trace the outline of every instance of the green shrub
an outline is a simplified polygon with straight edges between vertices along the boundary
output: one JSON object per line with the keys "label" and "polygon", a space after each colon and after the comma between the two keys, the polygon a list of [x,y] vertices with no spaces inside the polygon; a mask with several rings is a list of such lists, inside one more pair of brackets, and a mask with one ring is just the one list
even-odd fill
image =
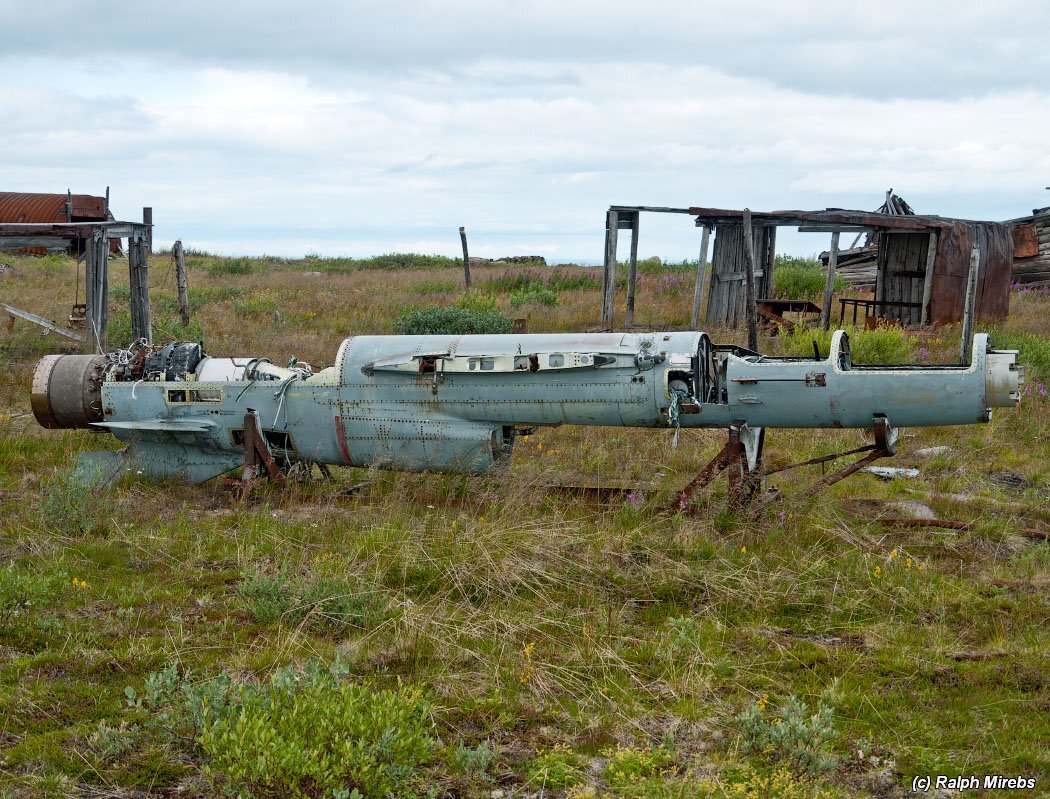
{"label": "green shrub", "polygon": [[23,571],[17,568],[14,563],[10,563],[0,570],[0,626],[7,626],[16,619],[27,616],[37,610],[49,605],[66,590],[70,584],[68,576],[64,571],[47,574]]}
{"label": "green shrub", "polygon": [[1030,381],[1035,377],[1050,378],[1050,338],[1026,331],[1008,331],[993,327],[989,332],[992,345],[998,349],[1015,349],[1019,351],[1018,361],[1026,366],[1026,377]]}
{"label": "green shrub", "polygon": [[235,301],[233,305],[235,313],[243,318],[252,319],[261,316],[273,315],[279,313],[277,299],[270,297],[258,295]]}
{"label": "green shrub", "polygon": [[303,624],[319,633],[339,632],[349,626],[372,629],[384,619],[385,604],[380,596],[373,591],[363,589],[359,584],[344,577],[326,577],[314,580],[305,579],[291,580],[282,576],[274,577],[256,574],[248,577],[238,586],[237,594],[246,604],[257,623],[268,626],[283,618],[295,625]]}
{"label": "green shrub", "polygon": [[436,294],[453,293],[460,290],[462,284],[456,281],[431,279],[427,279],[416,282],[412,286],[412,291],[421,294]]}
{"label": "green shrub", "polygon": [[210,276],[215,277],[219,277],[233,275],[245,275],[253,273],[253,260],[245,258],[224,258],[207,266],[207,271]]}
{"label": "green shrub", "polygon": [[[881,327],[871,330],[844,326],[849,338],[852,362],[858,364],[897,364],[913,362],[917,351],[916,340],[898,327]],[[813,342],[817,343],[821,357],[827,357],[833,331],[796,325],[793,331],[782,336],[782,345],[786,354],[805,357],[813,356]]]}
{"label": "green shrub", "polygon": [[551,289],[540,287],[532,287],[527,289],[514,292],[510,295],[509,301],[511,306],[515,308],[526,306],[541,306],[552,307],[558,304],[557,295]]}
{"label": "green shrub", "polygon": [[485,294],[472,292],[463,295],[455,301],[454,306],[458,308],[484,313],[493,312],[498,311],[496,297],[490,294]]}
{"label": "green shrub", "polygon": [[246,603],[256,622],[263,625],[271,625],[280,619],[282,615],[289,611],[292,605],[291,587],[283,580],[256,574],[248,577],[238,586],[237,593]]}
{"label": "green shrub", "polygon": [[526,764],[525,770],[528,781],[533,787],[553,791],[561,790],[580,783],[584,777],[581,758],[564,744],[556,744],[554,747],[538,754],[536,758]]}
{"label": "green shrub", "polygon": [[103,500],[95,496],[90,486],[76,477],[75,471],[71,469],[54,474],[44,487],[44,496],[36,502],[36,518],[41,527],[49,533],[72,537],[92,532],[104,526],[109,517],[108,506]]}
{"label": "green shrub", "polygon": [[400,335],[431,335],[496,334],[509,333],[512,323],[510,319],[498,311],[479,311],[463,308],[436,306],[430,306],[412,310],[400,316],[394,323],[394,332]]}
{"label": "green shrub", "polygon": [[419,768],[429,762],[435,745],[431,712],[418,689],[387,690],[343,682],[340,678],[347,670],[338,661],[328,669],[311,659],[302,675],[287,667],[277,670],[269,681],[258,685],[234,681],[225,673],[205,682],[194,682],[187,671],[180,675],[174,664],[148,677],[141,696],[133,687],[125,689],[129,707],[146,714],[146,728],[200,749],[205,761],[203,769],[216,787],[228,795],[307,798],[360,796],[364,797],[415,796]]}
{"label": "green shrub", "polygon": [[674,755],[664,748],[653,748],[636,749],[619,747],[615,749],[605,750],[602,754],[608,759],[602,774],[609,786],[615,790],[631,792],[643,787],[646,781],[655,781],[669,774],[673,769]]}
{"label": "green shrub", "polygon": [[767,711],[764,698],[736,717],[736,722],[739,728],[741,748],[744,752],[758,754],[765,758],[784,763],[798,773],[817,774],[828,771],[835,767],[837,759],[828,749],[837,736],[834,726],[833,711],[819,699],[812,715],[803,700],[790,695],[774,714]]}
{"label": "green shrub", "polygon": [[[812,258],[800,258],[780,255],[776,257],[773,275],[773,297],[788,299],[802,299],[817,300],[822,299],[826,283],[827,273],[826,269],[820,260]],[[846,286],[840,275],[835,278],[835,291],[840,291]]]}

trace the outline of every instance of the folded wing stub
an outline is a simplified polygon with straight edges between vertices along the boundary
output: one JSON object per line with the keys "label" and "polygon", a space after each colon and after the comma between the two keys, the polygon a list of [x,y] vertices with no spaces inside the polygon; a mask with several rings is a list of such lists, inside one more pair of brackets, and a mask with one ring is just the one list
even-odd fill
{"label": "folded wing stub", "polygon": [[[505,468],[521,430],[564,424],[661,428],[721,428],[736,435],[724,462],[737,464],[748,481],[761,472],[761,451],[765,428],[879,428],[885,418],[902,427],[986,422],[993,408],[1017,405],[1024,376],[1014,351],[991,350],[986,334],[976,335],[968,365],[866,365],[853,363],[846,333],[837,331],[827,354],[801,358],[770,357],[732,345],[714,344],[704,332],[458,336],[357,336],[342,342],[334,365],[318,372],[294,359],[281,367],[262,357],[212,357],[196,343],[178,341],[155,348],[142,341],[104,356],[50,355],[40,361],[33,376],[32,407],[38,422],[49,428],[93,428],[108,431],[128,447],[119,458],[96,456],[94,461],[120,471],[201,481],[243,464],[246,440],[269,450],[281,470],[296,462],[474,474]],[[254,429],[246,435],[244,421],[250,410]]]}

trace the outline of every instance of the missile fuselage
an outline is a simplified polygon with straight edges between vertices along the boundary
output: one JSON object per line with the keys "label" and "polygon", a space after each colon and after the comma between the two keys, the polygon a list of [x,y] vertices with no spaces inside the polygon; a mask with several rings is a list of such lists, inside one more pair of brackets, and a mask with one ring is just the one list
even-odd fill
{"label": "missile fuselage", "polygon": [[314,373],[303,365],[277,366],[262,358],[217,358],[205,356],[198,345],[180,343],[101,356],[46,356],[36,368],[32,409],[43,426],[103,428],[128,445],[122,453],[87,453],[82,468],[109,466],[155,477],[179,477],[195,483],[231,470],[242,463],[245,413],[255,410],[269,446],[282,461],[444,472],[482,473],[507,464],[516,436],[528,428],[569,424],[655,428],[723,428],[738,423],[754,428],[867,428],[874,417],[887,416],[896,427],[985,423],[994,408],[1015,406],[1024,374],[1013,351],[991,351],[986,334],[975,335],[970,364],[958,366],[868,366],[853,364],[845,332],[838,331],[826,355],[803,358],[776,358],[713,343],[705,333],[551,334],[435,336],[355,336],[341,343],[334,365]]}

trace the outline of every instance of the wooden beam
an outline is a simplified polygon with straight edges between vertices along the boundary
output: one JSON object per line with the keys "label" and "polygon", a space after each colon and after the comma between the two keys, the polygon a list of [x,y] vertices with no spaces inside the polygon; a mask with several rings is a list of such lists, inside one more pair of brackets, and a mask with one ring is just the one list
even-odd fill
{"label": "wooden beam", "polygon": [[820,324],[823,330],[829,329],[832,300],[834,289],[838,257],[840,232],[834,229],[831,239],[825,289],[824,293]]}
{"label": "wooden beam", "polygon": [[[148,262],[149,244],[146,235],[140,233],[129,238],[128,254],[131,303],[131,325],[132,342],[144,339],[148,343],[152,343],[151,321],[148,278]],[[131,342],[120,342],[121,347],[131,343]]]}
{"label": "wooden beam", "polygon": [[700,313],[702,305],[702,297],[706,274],[706,266],[710,235],[712,226],[704,226],[701,241],[698,266],[691,319],[691,326],[694,331],[698,328],[700,320]]}
{"label": "wooden beam", "polygon": [[932,294],[932,288],[937,250],[938,233],[931,230],[929,234],[923,290],[920,325],[924,326],[928,325],[930,320],[930,305]]}
{"label": "wooden beam", "polygon": [[617,265],[616,256],[618,233],[618,212],[610,209],[607,213],[605,264],[603,274],[602,324],[605,327],[612,327],[614,315],[616,272]]}
{"label": "wooden beam", "polygon": [[64,337],[81,343],[84,339],[84,336],[67,328],[62,327],[44,318],[32,313],[1,302],[0,306],[8,313],[16,317],[23,319]]}
{"label": "wooden beam", "polygon": [[976,293],[977,274],[979,266],[980,252],[979,247],[975,246],[971,249],[970,267],[967,282],[963,321],[961,337],[961,350],[960,363],[965,364],[969,363],[971,353],[970,342]]}
{"label": "wooden beam", "polygon": [[743,216],[743,241],[746,263],[745,268],[746,298],[746,316],[748,335],[748,348],[753,351],[758,351],[757,330],[757,312],[755,292],[755,259],[753,233],[750,209],[744,209]]}
{"label": "wooden beam", "polygon": [[631,242],[630,259],[630,264],[628,280],[625,324],[627,328],[633,327],[634,319],[637,273],[637,261],[640,213],[636,211],[630,215]]}

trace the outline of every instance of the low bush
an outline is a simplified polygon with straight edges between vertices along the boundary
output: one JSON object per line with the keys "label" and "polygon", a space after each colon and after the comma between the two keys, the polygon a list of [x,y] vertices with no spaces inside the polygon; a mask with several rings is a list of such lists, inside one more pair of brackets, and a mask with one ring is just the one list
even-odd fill
{"label": "low bush", "polygon": [[45,486],[43,495],[36,503],[36,516],[41,527],[50,533],[71,537],[93,532],[103,527],[109,518],[108,506],[102,498],[96,497],[90,486],[77,478],[73,469],[55,473]]}
{"label": "low bush", "polygon": [[513,292],[508,299],[511,307],[517,308],[525,306],[541,306],[552,307],[558,304],[557,295],[550,288],[534,287]]}
{"label": "low bush", "polygon": [[789,696],[775,712],[767,711],[765,696],[736,717],[742,750],[783,764],[800,774],[819,774],[833,769],[838,760],[829,749],[836,736],[832,709],[819,699],[811,714],[805,703],[796,696]]}
{"label": "low bush", "polygon": [[[773,279],[773,294],[775,298],[819,300],[823,297],[827,276],[826,268],[818,258],[799,258],[781,255],[776,257]],[[840,291],[845,287],[845,283],[841,277],[835,276],[835,291]]]}
{"label": "low bush", "polygon": [[248,577],[238,587],[237,592],[257,622],[268,626],[284,618],[291,624],[304,625],[318,633],[333,633],[352,627],[372,629],[384,619],[385,603],[374,591],[365,589],[358,583],[344,577],[325,577],[313,580],[307,579],[290,580],[282,576],[274,577],[256,574]]}
{"label": "low bush", "polygon": [[14,563],[10,563],[5,567],[0,569],[0,627],[5,627],[11,624],[17,619],[28,616],[37,610],[48,606],[71,585],[66,572],[52,572],[46,574],[17,568]]}
{"label": "low bush", "polygon": [[1030,381],[1036,378],[1050,379],[1050,338],[1023,331],[1008,331],[993,327],[989,332],[991,343],[996,349],[1015,349],[1019,351],[1018,361],[1026,366],[1026,376]]}
{"label": "low bush", "polygon": [[498,311],[480,311],[464,308],[436,306],[430,306],[411,310],[400,316],[394,323],[394,332],[400,335],[432,335],[501,334],[510,332],[512,324],[510,319]]}
{"label": "low bush", "polygon": [[[914,362],[917,351],[917,341],[898,327],[884,326],[871,330],[845,326],[849,339],[852,361],[857,364],[896,364]],[[815,341],[822,357],[827,357],[833,331],[796,325],[792,332],[784,334],[781,341],[785,354],[795,356],[813,356]]]}
{"label": "low bush", "polygon": [[174,734],[190,732],[192,743],[205,758],[204,771],[216,788],[231,796],[313,798],[417,796],[419,769],[430,761],[436,743],[430,707],[417,688],[380,689],[341,680],[347,669],[338,662],[329,669],[312,660],[301,675],[290,666],[277,670],[269,681],[258,685],[234,681],[225,673],[212,680],[196,683],[172,666],[149,676],[141,697],[134,688],[125,689],[129,706],[146,714],[148,729]]}
{"label": "low bush", "polygon": [[247,275],[253,273],[253,260],[245,258],[224,258],[208,265],[206,269],[209,276],[214,277],[218,277],[234,275]]}

